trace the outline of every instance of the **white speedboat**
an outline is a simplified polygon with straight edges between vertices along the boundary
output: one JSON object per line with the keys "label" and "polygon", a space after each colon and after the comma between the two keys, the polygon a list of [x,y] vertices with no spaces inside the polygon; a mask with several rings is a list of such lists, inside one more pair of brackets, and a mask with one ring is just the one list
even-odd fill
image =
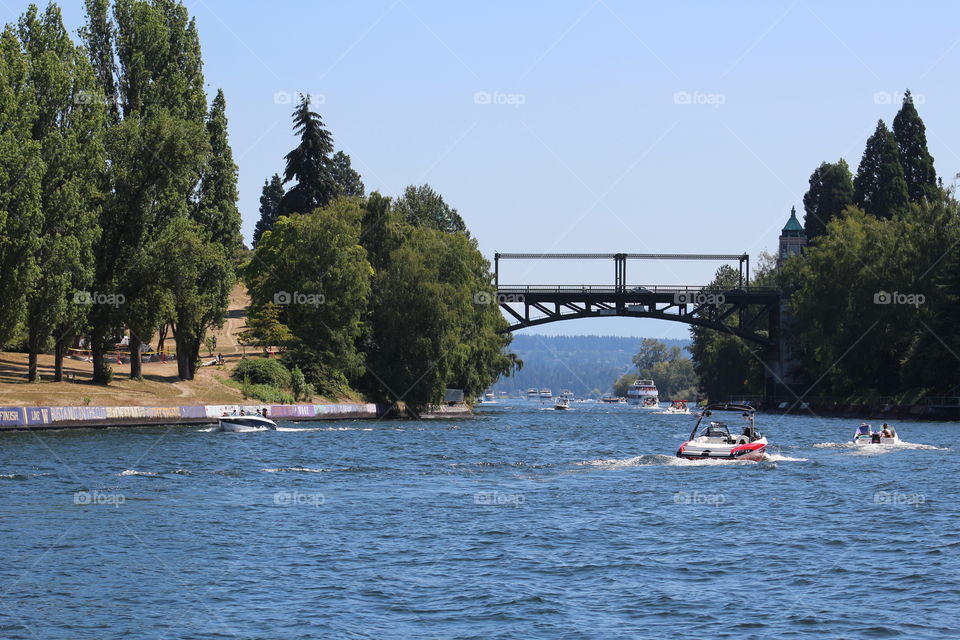
{"label": "white speedboat", "polygon": [[570,401],[567,397],[563,396],[558,396],[555,400],[554,410],[566,410],[570,408]]}
{"label": "white speedboat", "polygon": [[[755,427],[755,409],[747,405],[720,403],[709,405],[704,409],[693,428],[689,440],[680,445],[676,455],[685,459],[698,460],[708,459],[762,461],[766,456],[767,439]],[[740,434],[732,433],[726,423],[712,420],[713,412],[724,412],[739,413],[746,423]]]}
{"label": "white speedboat", "polygon": [[[896,445],[902,443],[897,433],[896,429],[886,424],[883,425],[884,429],[880,431],[874,432],[869,424],[863,423],[856,429],[852,440],[855,445]],[[890,436],[884,436],[884,430],[890,433]]]}
{"label": "white speedboat", "polygon": [[275,422],[263,416],[257,415],[231,415],[220,417],[218,422],[219,430],[229,432],[238,432],[258,430],[276,430],[277,426]]}
{"label": "white speedboat", "polygon": [[687,401],[683,400],[675,400],[671,402],[671,405],[662,413],[669,414],[674,414],[689,415],[692,413],[687,406]]}
{"label": "white speedboat", "polygon": [[653,380],[638,379],[628,388],[627,397],[631,405],[637,405],[643,408],[659,408],[659,402],[658,391]]}

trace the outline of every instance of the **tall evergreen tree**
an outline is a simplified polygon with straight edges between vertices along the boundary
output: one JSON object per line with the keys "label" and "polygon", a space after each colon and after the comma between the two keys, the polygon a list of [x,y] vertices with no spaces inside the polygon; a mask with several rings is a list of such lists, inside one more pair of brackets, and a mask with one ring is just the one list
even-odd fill
{"label": "tall evergreen tree", "polygon": [[902,105],[893,122],[893,134],[898,146],[900,162],[903,168],[910,200],[915,203],[919,203],[925,199],[932,201],[936,199],[939,192],[933,157],[928,151],[924,124],[915,107],[911,93],[907,90],[904,96]]}
{"label": "tall evergreen tree", "polygon": [[338,151],[331,159],[331,170],[337,189],[337,194],[342,196],[353,197],[364,197],[365,193],[365,188],[360,175],[357,171],[352,168],[350,156],[342,151]]}
{"label": "tall evergreen tree", "polygon": [[37,111],[34,91],[29,90],[29,65],[13,27],[8,25],[0,34],[0,301],[0,344],[6,342],[12,335],[23,318],[27,293],[36,274],[35,254],[41,217],[41,180],[44,169],[39,142],[32,138],[32,127]]}
{"label": "tall evergreen tree", "polygon": [[75,46],[66,31],[59,8],[51,3],[42,16],[32,4],[19,21],[20,38],[30,62],[30,86],[40,107],[32,127],[33,137],[40,145],[45,164],[41,195],[41,222],[35,259],[40,268],[31,288],[27,308],[27,318],[29,357],[28,380],[37,380],[37,358],[51,334],[55,334],[55,379],[61,379],[64,351],[70,339],[78,333],[86,314],[86,307],[76,304],[75,294],[89,288],[92,278],[93,246],[99,233],[99,178],[106,169],[102,137],[105,112],[103,99],[93,70],[83,50]]}
{"label": "tall evergreen tree", "polygon": [[824,162],[810,175],[809,188],[803,199],[806,214],[804,220],[805,234],[810,242],[825,233],[827,223],[854,202],[854,190],[852,176],[846,161],[841,158],[837,163]]}
{"label": "tall evergreen tree", "polygon": [[237,184],[237,170],[228,138],[225,97],[222,90],[218,90],[217,94],[212,104],[206,125],[210,143],[210,156],[200,182],[199,199],[195,220],[208,230],[211,240],[224,246],[228,254],[232,256],[242,243],[240,233],[241,217],[237,204],[238,195]]}
{"label": "tall evergreen tree", "polygon": [[910,200],[903,168],[900,163],[897,141],[881,119],[873,135],[869,138],[854,181],[854,200],[865,212],[875,217],[888,219],[907,212]]}
{"label": "tall evergreen tree", "polygon": [[319,114],[310,109],[310,96],[301,95],[301,100],[293,113],[294,131],[300,138],[300,144],[285,156],[286,162],[284,183],[296,180],[296,184],[285,193],[281,201],[279,214],[306,213],[328,205],[337,194],[337,186],[331,170],[331,154],[334,148],[332,135],[325,127]]}
{"label": "tall evergreen tree", "polygon": [[263,234],[268,231],[272,230],[279,216],[280,203],[284,195],[285,191],[282,178],[278,174],[274,174],[270,180],[265,180],[260,199],[260,218],[257,223],[253,234],[252,243],[255,247]]}

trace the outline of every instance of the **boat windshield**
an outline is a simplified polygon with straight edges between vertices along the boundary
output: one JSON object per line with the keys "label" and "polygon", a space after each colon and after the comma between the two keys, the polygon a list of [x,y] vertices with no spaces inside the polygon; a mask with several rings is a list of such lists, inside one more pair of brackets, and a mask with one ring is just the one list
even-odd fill
{"label": "boat windshield", "polygon": [[702,429],[698,435],[699,438],[701,436],[706,437],[718,437],[726,439],[730,437],[730,433],[726,424],[718,422],[710,422],[707,426]]}

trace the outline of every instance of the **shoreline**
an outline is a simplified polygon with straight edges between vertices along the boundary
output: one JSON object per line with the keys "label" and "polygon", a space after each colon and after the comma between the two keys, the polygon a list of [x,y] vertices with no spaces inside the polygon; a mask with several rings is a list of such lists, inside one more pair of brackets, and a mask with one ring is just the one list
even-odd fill
{"label": "shoreline", "polygon": [[[265,407],[269,418],[279,421],[297,421],[399,419],[411,417],[397,411],[391,406],[372,403],[343,403],[276,405],[246,404],[172,406],[0,406],[0,431],[23,431],[171,425],[192,425],[215,424],[224,411],[228,413],[244,411],[251,414]],[[450,405],[439,407],[418,417],[431,419],[472,417],[473,413],[467,405]]]}

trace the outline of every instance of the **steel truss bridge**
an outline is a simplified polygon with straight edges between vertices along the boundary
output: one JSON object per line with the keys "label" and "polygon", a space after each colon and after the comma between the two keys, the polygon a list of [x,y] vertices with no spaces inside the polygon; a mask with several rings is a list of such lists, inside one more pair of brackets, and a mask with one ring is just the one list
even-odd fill
{"label": "steel truss bridge", "polygon": [[[610,316],[660,319],[713,329],[734,335],[778,353],[780,345],[780,307],[781,293],[778,289],[750,286],[748,254],[617,254],[496,253],[494,262],[498,304],[510,320],[509,331],[567,320]],[[613,285],[513,285],[500,283],[500,263],[505,260],[608,260],[613,262]],[[654,260],[709,261],[740,264],[738,287],[723,291],[697,285],[628,284],[627,265],[631,260]]]}

